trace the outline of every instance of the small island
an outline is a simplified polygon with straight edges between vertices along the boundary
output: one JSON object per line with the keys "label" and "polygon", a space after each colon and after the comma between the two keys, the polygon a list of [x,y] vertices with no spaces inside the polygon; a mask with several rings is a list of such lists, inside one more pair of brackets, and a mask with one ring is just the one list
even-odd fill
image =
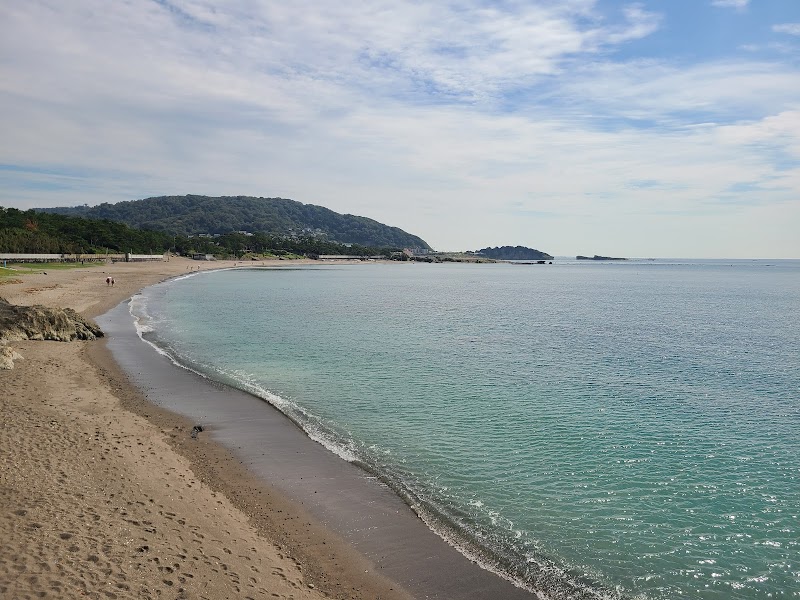
{"label": "small island", "polygon": [[535,249],[519,246],[504,246],[495,248],[489,247],[475,251],[474,254],[488,258],[499,260],[552,260],[553,256]]}
{"label": "small island", "polygon": [[628,258],[614,257],[595,255],[591,257],[579,255],[576,256],[576,260],[584,260],[607,261],[624,261],[629,260]]}

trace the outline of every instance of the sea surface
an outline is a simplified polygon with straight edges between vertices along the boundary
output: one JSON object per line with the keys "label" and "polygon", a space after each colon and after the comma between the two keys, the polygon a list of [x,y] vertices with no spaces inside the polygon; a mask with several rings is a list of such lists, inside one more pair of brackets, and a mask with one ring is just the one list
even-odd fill
{"label": "sea surface", "polygon": [[312,437],[346,460],[357,463],[389,484],[435,531],[471,557],[552,598],[723,599],[800,598],[800,261],[668,260],[609,262],[555,260],[553,265],[489,264],[365,264],[273,269],[251,268],[200,273],[153,286],[130,303],[144,337],[181,363],[212,378],[255,393],[292,417]]}

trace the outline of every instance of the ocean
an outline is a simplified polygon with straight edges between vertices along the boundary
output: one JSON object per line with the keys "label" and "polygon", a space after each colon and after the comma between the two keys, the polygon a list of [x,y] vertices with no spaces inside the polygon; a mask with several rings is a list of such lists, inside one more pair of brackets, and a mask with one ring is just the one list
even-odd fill
{"label": "ocean", "polygon": [[724,599],[800,598],[800,260],[658,260],[613,262],[556,260],[552,265],[490,264],[370,264],[222,270],[181,277],[149,288],[130,303],[144,338],[180,363],[208,377],[255,394],[291,417],[311,438],[388,484],[433,530],[470,557],[551,598]]}

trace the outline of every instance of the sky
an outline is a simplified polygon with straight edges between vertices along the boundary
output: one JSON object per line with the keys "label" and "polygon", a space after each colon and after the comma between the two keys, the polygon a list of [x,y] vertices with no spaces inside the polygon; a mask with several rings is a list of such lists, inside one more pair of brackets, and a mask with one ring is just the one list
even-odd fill
{"label": "sky", "polygon": [[0,206],[23,208],[77,205],[186,194],[282,197],[372,218],[420,236],[437,250],[475,250],[486,246],[525,245],[556,255],[596,254],[632,257],[800,258],[800,0],[501,0],[417,1],[117,0],[9,0],[0,3]]}

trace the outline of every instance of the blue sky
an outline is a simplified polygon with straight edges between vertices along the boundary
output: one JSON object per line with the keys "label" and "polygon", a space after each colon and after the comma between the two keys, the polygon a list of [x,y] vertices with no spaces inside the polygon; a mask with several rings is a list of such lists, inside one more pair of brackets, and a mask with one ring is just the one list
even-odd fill
{"label": "blue sky", "polygon": [[371,218],[407,229],[442,250],[476,249],[488,245],[528,245],[559,255],[592,254],[651,257],[800,257],[800,0],[567,0],[333,3],[305,0],[283,3],[254,0],[132,0],[110,3],[99,0],[28,0],[0,3],[0,205],[20,208],[110,202],[170,194],[281,196]]}

